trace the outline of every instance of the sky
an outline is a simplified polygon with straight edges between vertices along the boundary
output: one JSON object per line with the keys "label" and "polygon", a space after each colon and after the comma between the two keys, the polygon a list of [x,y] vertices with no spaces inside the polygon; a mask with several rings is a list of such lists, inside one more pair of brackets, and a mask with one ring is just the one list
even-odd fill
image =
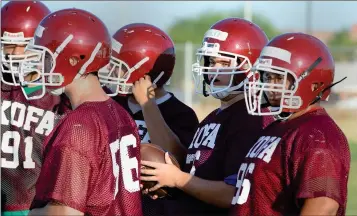
{"label": "sky", "polygon": [[[211,13],[215,11],[227,11],[238,10],[244,6],[244,1],[148,1],[46,1],[45,4],[53,11],[73,7],[87,10],[95,14],[106,23],[111,34],[124,25],[134,22],[144,22],[155,25],[163,29],[167,29],[171,25],[178,19],[188,17],[194,17],[202,13]],[[353,24],[357,23],[357,15],[356,10],[357,6],[357,2],[339,1],[314,1],[312,4],[312,26],[313,30],[332,31],[336,31],[342,28],[350,28]],[[289,29],[300,30],[304,30],[306,26],[306,2],[302,1],[250,1],[253,13],[260,13],[269,18],[276,27],[283,30]]]}

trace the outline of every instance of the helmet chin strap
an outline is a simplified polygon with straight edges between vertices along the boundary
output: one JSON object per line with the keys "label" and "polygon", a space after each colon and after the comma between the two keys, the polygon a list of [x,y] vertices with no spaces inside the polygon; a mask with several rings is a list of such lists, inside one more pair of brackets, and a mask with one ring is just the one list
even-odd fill
{"label": "helmet chin strap", "polygon": [[58,96],[64,93],[65,89],[65,87],[63,87],[53,90],[52,90],[49,92],[53,95]]}
{"label": "helmet chin strap", "polygon": [[274,115],[273,117],[277,122],[277,120],[280,121],[285,121],[289,119],[294,113],[292,112],[283,112],[277,115]]}
{"label": "helmet chin strap", "polygon": [[161,78],[164,74],[164,71],[161,71],[160,73],[155,79],[152,83],[155,88],[156,88],[156,84]]}
{"label": "helmet chin strap", "polygon": [[[244,92],[242,91],[230,91],[228,88],[227,90],[215,93],[210,94],[215,98],[217,99],[221,99],[220,100],[225,98],[229,96],[230,95],[236,94],[240,94]],[[215,88],[215,90],[218,89],[220,88]]]}
{"label": "helmet chin strap", "polygon": [[[237,85],[229,88],[223,91],[218,92],[214,93],[211,93],[212,96],[217,99],[223,99],[228,96],[232,94],[239,94],[243,92],[243,91],[239,90],[242,88],[245,81],[249,79],[247,78],[241,82]],[[206,96],[207,98],[208,95],[205,89],[205,84],[204,87],[204,92],[203,90],[204,96]],[[217,87],[212,90],[219,90],[224,88],[226,87]]]}

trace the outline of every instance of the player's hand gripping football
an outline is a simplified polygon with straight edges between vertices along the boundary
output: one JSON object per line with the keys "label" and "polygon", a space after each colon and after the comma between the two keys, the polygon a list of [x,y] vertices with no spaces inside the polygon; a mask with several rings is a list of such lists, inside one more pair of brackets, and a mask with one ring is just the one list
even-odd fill
{"label": "player's hand gripping football", "polygon": [[142,106],[146,104],[149,100],[154,99],[155,99],[155,92],[156,84],[153,84],[151,80],[150,76],[146,75],[145,76],[141,78],[133,84],[132,91],[135,98],[139,105]]}
{"label": "player's hand gripping football", "polygon": [[150,175],[148,176],[141,176],[141,180],[144,181],[157,181],[158,183],[153,187],[149,189],[150,192],[166,186],[169,187],[177,187],[177,184],[180,174],[182,171],[177,167],[173,164],[168,152],[166,152],[165,155],[165,160],[166,164],[148,161],[141,161],[141,164],[147,166],[154,168],[152,169],[141,169],[141,174]]}

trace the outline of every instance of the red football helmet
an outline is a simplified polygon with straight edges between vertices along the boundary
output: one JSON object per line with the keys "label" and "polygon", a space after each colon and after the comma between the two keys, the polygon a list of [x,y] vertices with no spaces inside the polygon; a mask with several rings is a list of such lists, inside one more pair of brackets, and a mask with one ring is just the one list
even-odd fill
{"label": "red football helmet", "polygon": [[[242,88],[244,80],[250,77],[250,70],[254,62],[255,62],[264,46],[268,43],[268,39],[263,30],[252,22],[239,18],[227,18],[216,23],[205,33],[202,46],[198,49],[196,54],[197,58],[197,62],[192,67],[195,84],[195,89],[197,93],[201,93],[206,96],[211,95],[217,98],[222,98]],[[209,67],[209,57],[218,57],[230,60],[230,67]],[[225,86],[214,86],[217,76],[222,74],[230,75],[230,83]],[[209,80],[208,75],[214,75],[213,79]],[[206,90],[207,83],[210,86],[209,90]]]}
{"label": "red football helmet", "polygon": [[9,46],[13,50],[17,48],[15,47],[21,45],[26,46],[30,40],[34,37],[35,30],[42,19],[49,14],[50,14],[50,10],[41,2],[37,1],[10,1],[1,8],[1,36],[2,62],[1,66],[2,74],[2,82],[3,82],[9,85],[21,85],[18,78],[19,72],[19,66],[22,61],[28,54],[18,54],[8,53],[4,51],[4,46]]}
{"label": "red football helmet", "polygon": [[99,76],[101,83],[105,85],[112,90],[112,93],[107,95],[113,96],[120,94],[131,94],[133,84],[142,77],[147,74],[151,77],[153,83],[160,87],[167,83],[172,74],[175,63],[175,50],[173,42],[169,36],[163,31],[155,26],[143,23],[133,23],[125,26],[118,30],[112,37],[112,53],[110,65],[108,69],[99,71]]}
{"label": "red football helmet", "polygon": [[[254,72],[253,81],[245,83],[245,93],[248,112],[253,115],[278,115],[282,113],[292,113],[300,111],[319,100],[327,100],[334,77],[334,61],[332,56],[325,44],[313,36],[301,33],[286,33],[272,39],[262,51],[259,58],[251,71]],[[262,105],[267,101],[266,92],[272,93],[280,95],[280,105],[272,107],[267,111],[262,109]],[[281,83],[272,83],[263,80],[263,74],[267,72],[281,77]],[[292,83],[289,89],[287,86],[288,76],[292,78]]]}
{"label": "red football helmet", "polygon": [[[64,9],[50,14],[44,19],[41,22],[36,30],[33,42],[28,44],[26,50],[36,54],[36,58],[32,57],[24,60],[20,67],[20,78],[23,85],[37,85],[51,89],[51,93],[58,95],[63,93],[65,87],[74,80],[85,74],[95,72],[109,64],[111,52],[111,40],[109,32],[103,22],[96,16],[86,11],[78,9]],[[24,75],[30,72],[36,72],[38,75],[34,81],[24,81]],[[40,96],[32,99],[41,98],[44,94]]]}

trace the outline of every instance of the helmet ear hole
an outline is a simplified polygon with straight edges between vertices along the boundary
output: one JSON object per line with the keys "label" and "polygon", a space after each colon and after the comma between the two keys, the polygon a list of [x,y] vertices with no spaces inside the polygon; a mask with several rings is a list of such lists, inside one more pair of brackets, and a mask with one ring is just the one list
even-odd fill
{"label": "helmet ear hole", "polygon": [[320,83],[312,83],[311,88],[312,92],[316,91],[316,90],[320,89],[321,86],[323,86],[323,82],[318,82]]}
{"label": "helmet ear hole", "polygon": [[77,65],[79,61],[78,57],[74,56],[73,56],[69,58],[69,62],[71,66],[73,66]]}
{"label": "helmet ear hole", "polygon": [[80,55],[80,59],[82,60],[85,59],[85,55]]}

